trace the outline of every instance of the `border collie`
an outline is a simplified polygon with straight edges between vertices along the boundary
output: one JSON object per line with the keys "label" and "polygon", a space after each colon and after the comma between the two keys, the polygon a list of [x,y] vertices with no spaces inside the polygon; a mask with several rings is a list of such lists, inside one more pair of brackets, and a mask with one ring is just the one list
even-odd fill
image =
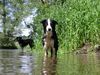
{"label": "border collie", "polygon": [[22,49],[22,53],[23,52],[23,48],[28,45],[29,45],[31,49],[31,51],[33,46],[34,46],[33,42],[34,44],[33,39],[24,39],[21,37],[17,37],[16,40],[17,40],[19,44]]}
{"label": "border collie", "polygon": [[58,44],[58,39],[55,29],[56,24],[59,24],[54,20],[49,19],[45,19],[40,22],[42,23],[44,30],[44,34],[42,38],[42,41],[45,52],[45,56],[49,55],[48,54],[48,49],[52,50],[51,51],[51,58],[53,56],[57,56]]}
{"label": "border collie", "polygon": [[33,33],[35,33],[35,32],[31,24],[26,24],[25,22],[25,26],[21,26],[23,27],[19,26],[14,28],[14,32],[12,34],[14,38],[15,36],[15,39],[14,40],[19,43],[20,48],[21,47],[23,53],[23,51],[24,47],[28,45],[29,45],[31,49],[31,51],[34,46],[34,41],[32,37]]}

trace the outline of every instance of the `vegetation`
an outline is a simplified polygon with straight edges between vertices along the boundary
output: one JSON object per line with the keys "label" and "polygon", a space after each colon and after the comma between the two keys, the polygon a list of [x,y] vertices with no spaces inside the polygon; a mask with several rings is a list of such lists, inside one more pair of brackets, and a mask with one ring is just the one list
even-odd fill
{"label": "vegetation", "polygon": [[[70,51],[77,50],[77,48],[82,47],[83,44],[88,43],[93,44],[91,45],[100,44],[100,1],[98,0],[93,1],[95,0],[63,0],[63,2],[60,1],[62,0],[56,0],[56,2],[55,3],[47,4],[48,3],[42,4],[41,3],[37,5],[36,5],[38,9],[39,7],[38,16],[36,18],[35,22],[37,27],[37,31],[39,35],[39,37],[41,37],[41,31],[42,25],[40,23],[41,20],[45,18],[49,18],[57,20],[58,24],[56,27],[59,39],[60,48],[59,49],[60,52],[65,52]],[[38,39],[40,40],[42,38]]]}
{"label": "vegetation", "polygon": [[77,50],[77,48],[82,47],[83,44],[88,43],[93,44],[91,45],[100,44],[100,1],[98,0],[51,0],[51,2],[48,2],[49,0],[48,1],[43,3],[39,0],[35,1],[34,0],[30,0],[31,2],[32,3],[27,6],[21,4],[23,3],[19,3],[23,0],[9,0],[13,2],[11,3],[18,8],[20,8],[20,10],[18,10],[15,14],[15,18],[16,16],[17,20],[14,20],[12,23],[13,26],[18,24],[23,17],[24,16],[30,13],[24,10],[29,9],[35,7],[39,8],[38,9],[38,16],[36,17],[34,22],[36,27],[37,35],[35,41],[36,49],[42,49],[41,43],[42,31],[42,25],[40,23],[41,20],[47,18],[55,19],[58,23],[58,25],[56,27],[57,32],[59,39],[59,46],[60,44],[59,51],[61,52],[65,52],[69,51],[67,52]]}
{"label": "vegetation", "polygon": [[0,10],[1,8],[0,15],[0,22],[3,26],[3,33],[0,33],[1,37],[0,35],[0,48],[16,48],[14,42],[12,35],[11,35],[14,29],[14,27],[19,25],[24,17],[27,17],[25,16],[31,14],[31,12],[28,12],[32,9],[31,5],[33,4],[28,3],[28,4],[24,2],[26,1],[22,0],[1,0],[0,3]]}
{"label": "vegetation", "polygon": [[14,43],[14,41],[13,41],[11,36],[6,35],[6,38],[5,35],[1,33],[0,36],[0,48],[3,49],[17,49],[16,45]]}

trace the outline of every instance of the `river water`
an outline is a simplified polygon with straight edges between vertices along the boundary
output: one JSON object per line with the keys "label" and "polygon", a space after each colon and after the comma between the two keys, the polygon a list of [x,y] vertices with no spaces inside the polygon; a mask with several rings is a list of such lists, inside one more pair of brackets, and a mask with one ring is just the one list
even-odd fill
{"label": "river water", "polygon": [[58,56],[57,58],[45,57],[44,57],[43,53],[35,52],[34,53],[26,52],[22,54],[20,51],[21,50],[14,49],[16,50],[0,50],[0,75],[100,75],[100,53],[96,53],[82,54],[72,54],[74,53],[66,54],[59,54],[58,52]]}

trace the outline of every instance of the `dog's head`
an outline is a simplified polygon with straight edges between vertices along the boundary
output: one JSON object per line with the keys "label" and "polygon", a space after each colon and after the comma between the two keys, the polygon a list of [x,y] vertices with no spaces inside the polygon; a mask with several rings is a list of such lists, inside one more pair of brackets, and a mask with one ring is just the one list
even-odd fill
{"label": "dog's head", "polygon": [[42,25],[43,23],[44,33],[48,32],[52,32],[55,31],[55,25],[58,24],[55,20],[47,19],[45,19],[41,21]]}

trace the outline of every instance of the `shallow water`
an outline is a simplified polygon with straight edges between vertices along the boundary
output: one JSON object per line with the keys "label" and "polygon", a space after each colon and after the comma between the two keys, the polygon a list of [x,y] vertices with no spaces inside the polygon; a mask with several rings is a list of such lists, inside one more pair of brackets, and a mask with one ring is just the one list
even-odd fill
{"label": "shallow water", "polygon": [[45,57],[44,56],[42,53],[36,53],[36,52],[32,54],[31,53],[27,53],[27,52],[22,54],[21,55],[20,50],[0,50],[0,75],[100,75],[100,53],[96,53],[82,54],[58,54],[58,57],[57,58]]}

